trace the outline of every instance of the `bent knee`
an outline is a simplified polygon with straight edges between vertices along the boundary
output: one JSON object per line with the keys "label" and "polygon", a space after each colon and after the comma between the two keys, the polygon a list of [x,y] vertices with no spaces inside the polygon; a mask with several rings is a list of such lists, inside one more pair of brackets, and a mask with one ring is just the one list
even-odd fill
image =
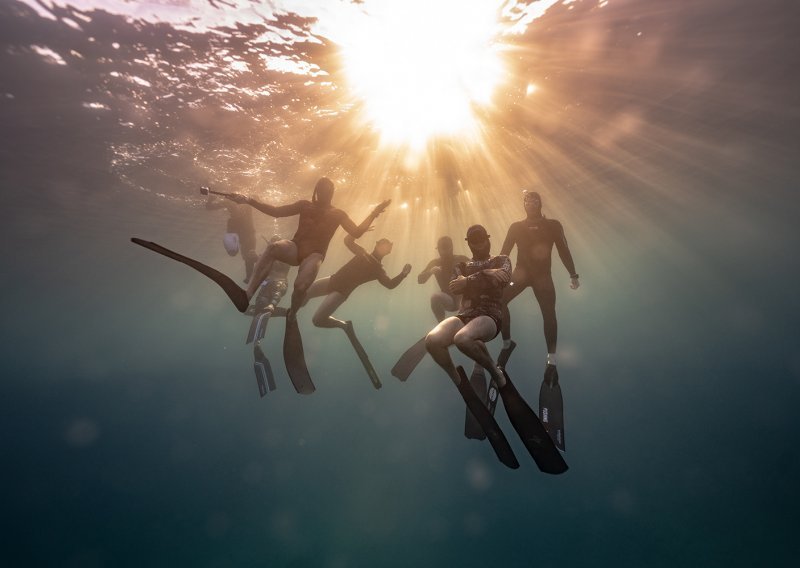
{"label": "bent knee", "polygon": [[454,344],[460,349],[473,343],[475,339],[467,331],[466,333],[463,329],[454,335]]}

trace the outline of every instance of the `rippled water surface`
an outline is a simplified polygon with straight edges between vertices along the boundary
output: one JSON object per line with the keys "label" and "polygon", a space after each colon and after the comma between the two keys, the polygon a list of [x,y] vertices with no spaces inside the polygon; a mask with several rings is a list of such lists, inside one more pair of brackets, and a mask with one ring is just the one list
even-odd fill
{"label": "rippled water surface", "polygon": [[[797,348],[798,151],[797,8],[793,2],[607,0],[344,2],[216,0],[108,1],[5,0],[0,5],[0,231],[3,352],[0,423],[5,518],[0,563],[5,566],[712,566],[793,565],[796,545],[800,364]],[[483,222],[498,250],[509,224],[524,217],[519,190],[534,187],[542,194],[545,214],[563,223],[583,286],[570,292],[566,272],[554,257],[560,334],[559,365],[567,415],[569,473],[555,478],[538,473],[501,410],[498,418],[523,464],[516,472],[501,467],[487,445],[463,438],[463,408],[455,389],[428,358],[405,384],[388,374],[399,354],[435,324],[427,301],[434,284],[418,285],[415,276],[434,255],[436,238],[450,233],[458,245],[468,224]],[[259,401],[245,338],[248,324],[214,285],[187,269],[129,244],[131,235],[157,241],[242,279],[243,265],[220,246],[226,215],[206,209],[199,185],[244,193],[275,205],[306,198],[321,174],[337,183],[335,202],[359,222],[383,198],[394,202],[361,242],[367,248],[384,235],[396,243],[384,265],[392,276],[410,261],[413,275],[393,292],[372,284],[358,290],[337,313],[354,324],[385,385],[375,392],[342,333],[312,327],[309,308],[300,323],[317,392],[308,398],[295,395],[281,362],[282,321],[271,324],[265,343],[279,387]],[[540,315],[531,294],[512,303],[517,350],[508,368],[527,400],[535,402],[545,357]],[[255,214],[258,235],[292,235],[297,221]],[[338,233],[319,275],[330,275],[350,257]]]}

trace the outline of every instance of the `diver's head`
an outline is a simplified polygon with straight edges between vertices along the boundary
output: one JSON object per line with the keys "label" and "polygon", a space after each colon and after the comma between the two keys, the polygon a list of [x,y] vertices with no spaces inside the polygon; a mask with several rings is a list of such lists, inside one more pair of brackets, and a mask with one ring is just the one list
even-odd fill
{"label": "diver's head", "polygon": [[466,240],[474,258],[480,260],[488,258],[490,254],[490,236],[482,225],[471,225],[467,231]]}
{"label": "diver's head", "polygon": [[387,255],[391,253],[393,247],[393,243],[388,239],[382,238],[376,242],[376,243],[372,254],[378,258],[382,258]]}
{"label": "diver's head", "polygon": [[542,203],[540,194],[537,191],[525,190],[523,193],[523,202],[525,210],[527,214],[537,216],[541,215]]}
{"label": "diver's head", "polygon": [[318,180],[315,186],[312,202],[316,204],[327,205],[331,204],[334,192],[334,184],[328,177],[323,177]]}
{"label": "diver's head", "polygon": [[436,248],[439,253],[440,257],[447,257],[452,256],[453,252],[453,243],[452,239],[448,236],[443,236],[438,239]]}

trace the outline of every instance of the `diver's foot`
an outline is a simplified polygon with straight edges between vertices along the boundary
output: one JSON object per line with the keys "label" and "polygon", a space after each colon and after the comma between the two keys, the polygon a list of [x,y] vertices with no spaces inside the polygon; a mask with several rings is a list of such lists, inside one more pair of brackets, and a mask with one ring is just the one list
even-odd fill
{"label": "diver's foot", "polygon": [[547,363],[544,375],[544,382],[547,387],[552,389],[554,386],[558,385],[558,376],[557,369],[556,365]]}
{"label": "diver's foot", "polygon": [[346,320],[343,327],[341,328],[348,334],[352,334],[354,330],[353,322],[350,320]]}
{"label": "diver's foot", "polygon": [[295,311],[291,309],[288,309],[286,313],[286,320],[287,324],[291,324],[295,323],[297,319]]}
{"label": "diver's foot", "polygon": [[513,340],[509,340],[509,346],[502,348],[498,357],[497,362],[497,366],[503,368],[507,365],[509,359],[517,344]]}

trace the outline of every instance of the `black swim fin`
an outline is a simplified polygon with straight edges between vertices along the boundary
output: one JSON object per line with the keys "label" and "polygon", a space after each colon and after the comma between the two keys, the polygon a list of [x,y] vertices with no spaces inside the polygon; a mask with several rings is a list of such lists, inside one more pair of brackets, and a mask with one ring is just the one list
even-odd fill
{"label": "black swim fin", "polygon": [[232,279],[218,271],[200,262],[170,250],[156,243],[136,238],[131,238],[132,242],[157,253],[182,263],[196,270],[209,278],[220,286],[239,311],[243,313],[247,310],[249,303],[246,292],[240,287]]}
{"label": "black swim fin", "polygon": [[518,469],[520,465],[507,439],[494,418],[480,399],[470,384],[463,367],[458,366],[457,370],[461,380],[457,387],[468,408],[482,428],[499,460],[509,468]]}
{"label": "black swim fin", "polygon": [[[485,406],[486,403],[487,386],[484,370],[479,364],[475,363],[469,380],[472,387]],[[484,440],[486,436],[482,428],[469,409],[466,409],[464,434],[466,438],[471,439]]]}
{"label": "black swim fin", "polygon": [[506,369],[501,370],[507,382],[499,391],[510,422],[522,440],[526,448],[542,473],[559,474],[565,472],[568,467],[563,457],[540,420],[518,392],[508,376]]}
{"label": "black swim fin", "polygon": [[357,338],[354,331],[352,321],[347,321],[344,330],[353,346],[375,389],[380,389],[382,386],[380,379],[369,358],[368,355]]}
{"label": "black swim fin", "polygon": [[406,381],[411,374],[427,353],[425,342],[425,336],[407,350],[403,354],[391,370],[391,374],[401,381]]}
{"label": "black swim fin", "polygon": [[545,427],[556,445],[560,450],[565,451],[564,425],[563,397],[558,380],[558,374],[556,366],[548,364],[545,371],[544,377],[539,394],[539,416],[542,423]]}
{"label": "black swim fin", "polygon": [[510,344],[508,348],[502,348],[498,356],[497,361],[497,366],[505,368],[509,359],[515,348],[517,344],[512,340],[510,340]]}
{"label": "black swim fin", "polygon": [[266,357],[257,343],[254,348],[254,369],[257,381],[260,397],[264,397],[268,390],[272,391],[276,390],[276,384],[269,360]]}
{"label": "black swim fin", "polygon": [[315,391],[315,387],[310,376],[305,360],[302,339],[295,314],[287,313],[286,320],[286,327],[284,339],[283,350],[284,359],[288,375],[296,390],[300,394],[310,394]]}

